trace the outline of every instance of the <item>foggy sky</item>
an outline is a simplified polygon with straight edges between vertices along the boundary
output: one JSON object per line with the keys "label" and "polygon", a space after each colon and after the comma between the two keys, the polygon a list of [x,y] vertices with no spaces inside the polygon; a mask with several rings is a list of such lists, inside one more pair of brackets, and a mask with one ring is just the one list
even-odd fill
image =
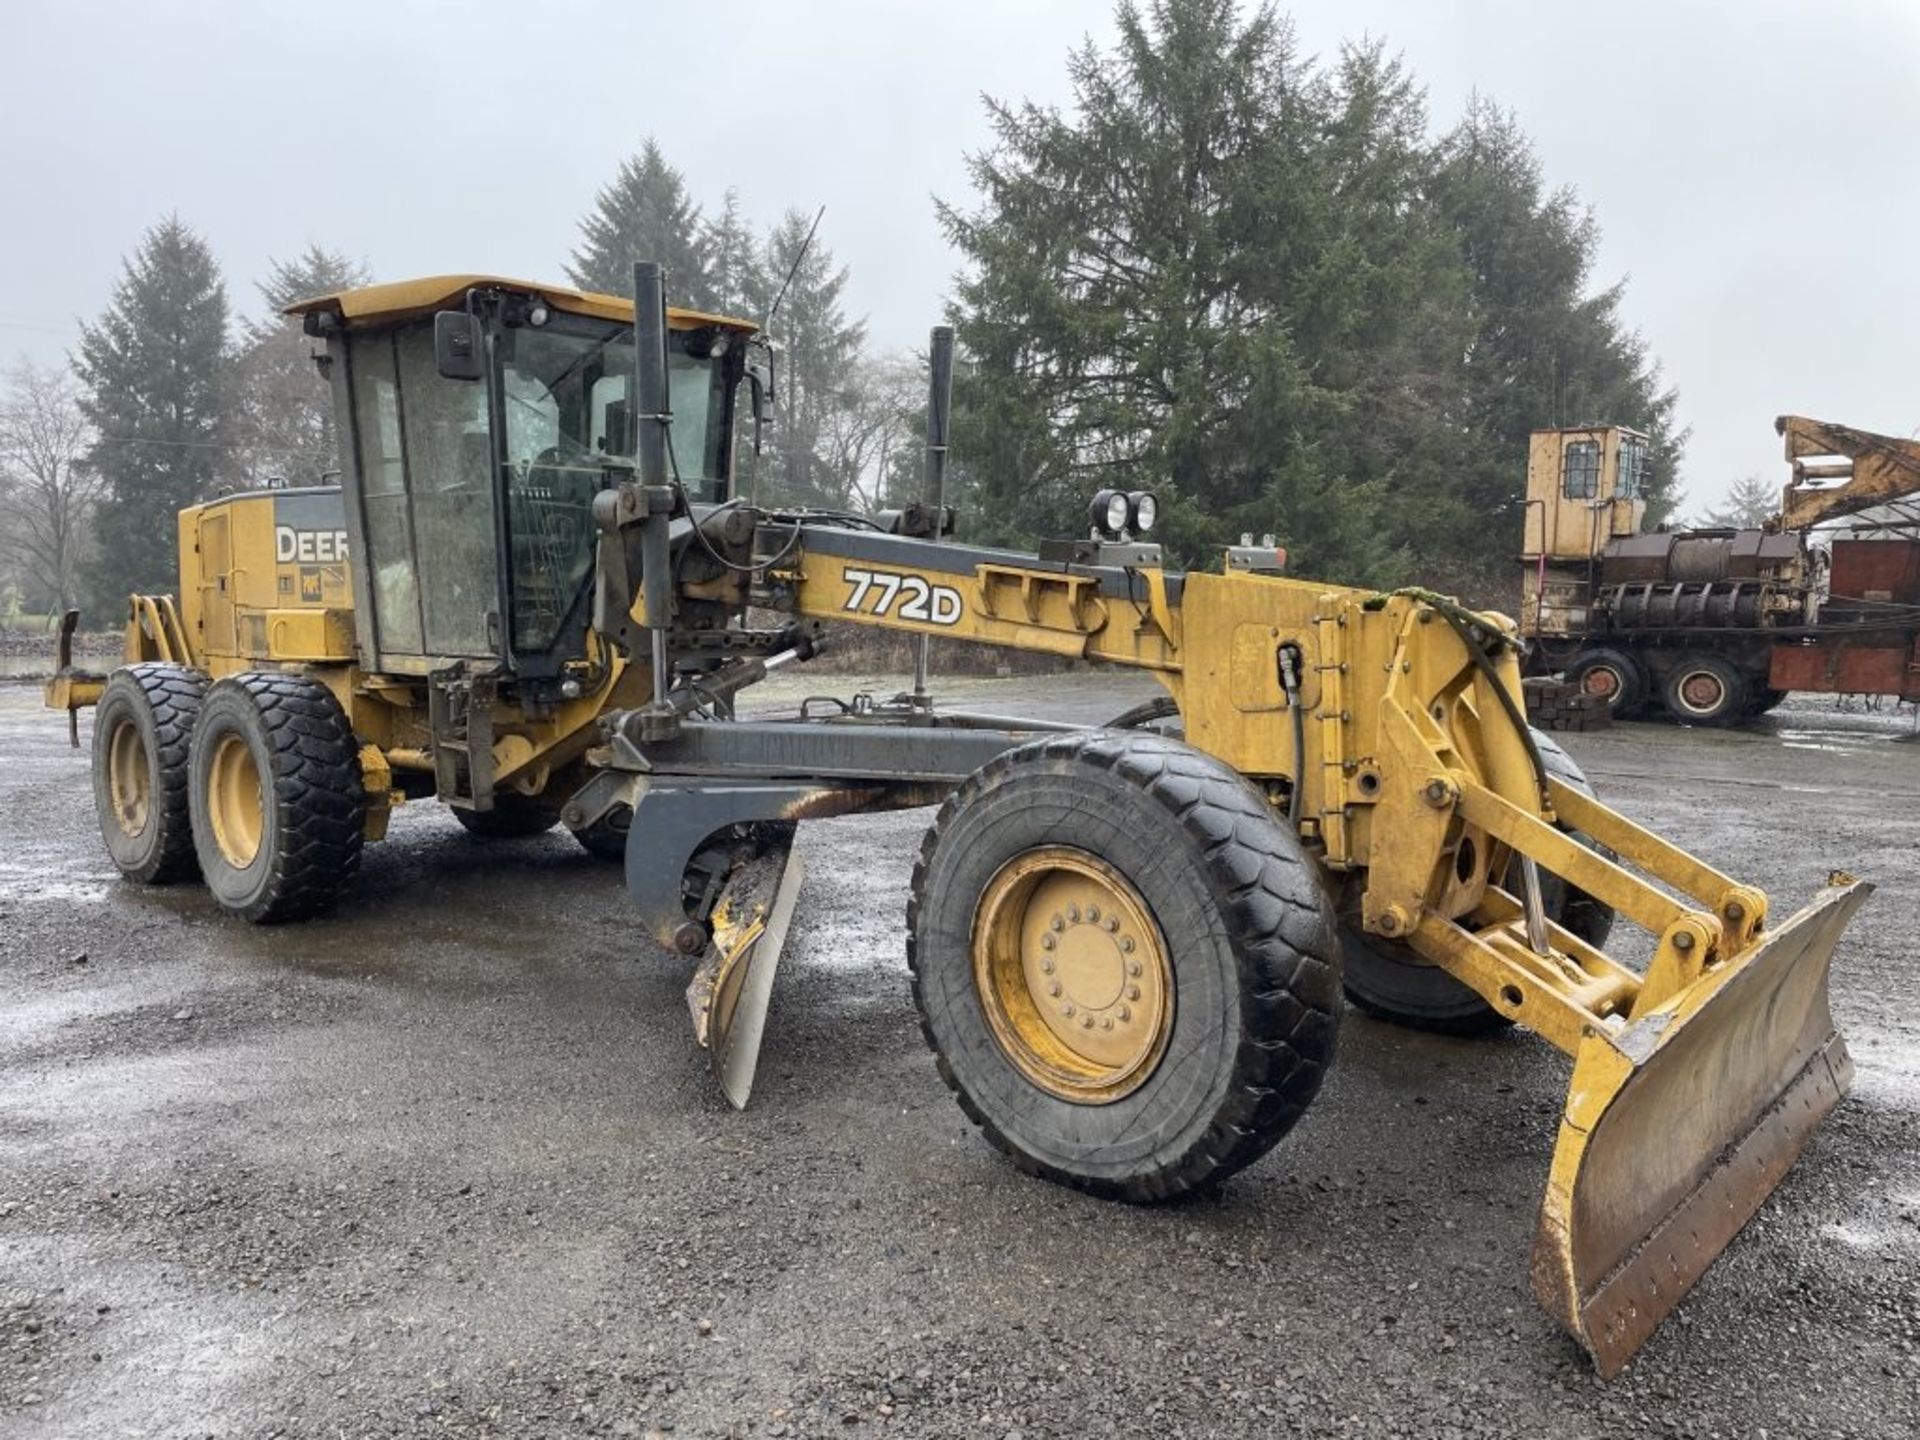
{"label": "foggy sky", "polygon": [[[0,355],[58,359],[108,300],[122,258],[150,223],[174,210],[211,240],[237,310],[259,312],[253,280],[312,240],[363,258],[382,279],[471,269],[560,281],[580,216],[621,159],[652,133],[709,211],[731,185],[761,226],[787,206],[828,207],[821,240],[852,269],[851,306],[883,348],[922,345],[958,263],[938,232],[929,197],[966,198],[963,155],[987,139],[979,95],[1067,102],[1066,51],[1112,34],[1110,0],[678,4],[395,0],[291,6],[268,0],[107,5],[80,0],[0,0],[0,274]],[[1537,143],[1550,182],[1576,186],[1604,228],[1599,279],[1628,281],[1624,310],[1680,389],[1691,508],[1714,501],[1742,474],[1785,478],[1770,420],[1790,410],[1904,435],[1920,426],[1914,338],[1920,319],[1920,7],[1897,0],[1808,0],[1804,4],[1621,0],[1606,5],[1507,0],[1306,0],[1290,7],[1305,50],[1330,55],[1345,36],[1382,35],[1427,85],[1434,127],[1448,126],[1476,88],[1515,110]]]}

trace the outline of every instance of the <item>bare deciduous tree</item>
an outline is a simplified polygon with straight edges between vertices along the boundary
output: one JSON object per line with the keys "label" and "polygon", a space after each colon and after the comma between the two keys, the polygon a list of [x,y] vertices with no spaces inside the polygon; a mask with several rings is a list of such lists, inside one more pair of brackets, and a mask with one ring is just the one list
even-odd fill
{"label": "bare deciduous tree", "polygon": [[908,356],[887,355],[875,358],[859,356],[846,369],[818,424],[815,450],[817,471],[824,502],[841,509],[871,511],[881,502],[887,478],[900,448],[915,446],[918,412],[925,381],[917,362]]}
{"label": "bare deciduous tree", "polygon": [[304,486],[324,483],[338,464],[330,389],[312,361],[313,348],[298,320],[280,314],[293,301],[365,285],[371,279],[366,267],[343,253],[312,244],[292,261],[272,261],[269,276],[256,286],[269,311],[264,318],[243,322],[237,346],[223,374],[223,394],[221,480],[230,488],[251,489],[273,480]]}
{"label": "bare deciduous tree", "polygon": [[78,602],[80,564],[102,482],[97,474],[78,463],[92,440],[78,403],[76,382],[66,368],[40,366],[23,357],[6,371],[4,395],[0,397],[0,555],[16,568],[27,591],[62,611]]}

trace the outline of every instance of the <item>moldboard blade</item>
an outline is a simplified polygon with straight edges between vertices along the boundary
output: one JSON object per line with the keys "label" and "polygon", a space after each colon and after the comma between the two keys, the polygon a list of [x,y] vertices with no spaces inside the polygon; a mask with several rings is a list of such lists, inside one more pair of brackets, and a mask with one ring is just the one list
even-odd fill
{"label": "moldboard blade", "polygon": [[1541,1214],[1531,1268],[1536,1297],[1588,1350],[1603,1376],[1622,1367],[1771,1193],[1850,1082],[1851,1066],[1829,1011],[1828,980],[1834,947],[1871,886],[1851,881],[1828,889],[1803,911],[1616,1036],[1589,1036],[1579,1050]]}
{"label": "moldboard blade", "polygon": [[804,873],[803,864],[784,845],[744,864],[728,880],[713,911],[713,939],[687,991],[698,1042],[708,1047],[711,1068],[729,1102],[742,1109],[750,1096],[776,972]]}

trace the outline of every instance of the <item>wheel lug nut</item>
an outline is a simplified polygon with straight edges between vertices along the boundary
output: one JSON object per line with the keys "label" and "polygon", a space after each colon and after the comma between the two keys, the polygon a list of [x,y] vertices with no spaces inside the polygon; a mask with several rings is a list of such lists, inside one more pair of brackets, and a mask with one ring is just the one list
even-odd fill
{"label": "wheel lug nut", "polygon": [[1103,1018],[1101,1022],[1101,1029],[1111,1031],[1114,1025],[1114,1021],[1110,1018]]}
{"label": "wheel lug nut", "polygon": [[1086,911],[1086,919],[1091,922],[1095,922],[1099,921],[1101,917],[1098,905],[1090,905]]}
{"label": "wheel lug nut", "polygon": [[1050,981],[1047,986],[1048,994],[1053,997],[1058,997],[1061,993],[1062,989],[1061,984],[1057,981]]}
{"label": "wheel lug nut", "polygon": [[[1138,977],[1143,973],[1143,968],[1140,962],[1136,960],[1128,963],[1127,969],[1129,976]],[[1126,948],[1132,948],[1129,944]]]}
{"label": "wheel lug nut", "polygon": [[1095,1021],[1093,1015],[1082,1015],[1081,1020],[1082,1027],[1090,1029],[1094,1027]]}
{"label": "wheel lug nut", "polygon": [[1075,1007],[1070,1001],[1061,1005],[1061,1014],[1065,1017],[1071,1018],[1075,1013]]}
{"label": "wheel lug nut", "polygon": [[1126,991],[1127,998],[1132,1001],[1138,1001],[1141,996],[1141,988],[1135,985],[1129,985]]}
{"label": "wheel lug nut", "polygon": [[1060,915],[1056,914],[1051,919],[1049,923],[1051,930],[1055,932],[1063,931],[1065,922]]}
{"label": "wheel lug nut", "polygon": [[1042,950],[1051,950],[1055,948],[1056,940],[1053,934],[1049,932],[1042,934],[1040,941]]}
{"label": "wheel lug nut", "polygon": [[1131,953],[1135,948],[1135,943],[1131,936],[1127,937],[1122,937],[1120,942],[1122,951],[1126,953]]}
{"label": "wheel lug nut", "polygon": [[1080,914],[1077,904],[1069,904],[1066,914],[1069,921],[1076,923],[1081,919]]}
{"label": "wheel lug nut", "polygon": [[1040,967],[1043,973],[1051,974],[1055,968],[1055,964],[1051,958],[1043,958],[1040,963]]}
{"label": "wheel lug nut", "polygon": [[1125,1023],[1131,1019],[1131,1008],[1125,1005],[1120,1005],[1116,1011],[1116,1017],[1120,1022]]}
{"label": "wheel lug nut", "polygon": [[1110,932],[1117,932],[1119,928],[1119,922],[1116,917],[1109,915],[1104,922],[1105,928]]}

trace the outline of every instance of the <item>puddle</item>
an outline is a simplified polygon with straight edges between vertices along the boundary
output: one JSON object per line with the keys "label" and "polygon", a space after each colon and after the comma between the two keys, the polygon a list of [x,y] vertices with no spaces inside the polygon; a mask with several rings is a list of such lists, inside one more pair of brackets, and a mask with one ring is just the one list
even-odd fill
{"label": "puddle", "polygon": [[1852,732],[1840,737],[1831,732],[1782,728],[1775,732],[1782,748],[1842,755],[1857,755],[1865,753],[1869,747],[1901,738],[1892,734]]}
{"label": "puddle", "polygon": [[43,866],[0,862],[0,899],[21,901],[99,903],[107,898],[116,877],[113,871],[74,872],[71,867],[54,864]]}

